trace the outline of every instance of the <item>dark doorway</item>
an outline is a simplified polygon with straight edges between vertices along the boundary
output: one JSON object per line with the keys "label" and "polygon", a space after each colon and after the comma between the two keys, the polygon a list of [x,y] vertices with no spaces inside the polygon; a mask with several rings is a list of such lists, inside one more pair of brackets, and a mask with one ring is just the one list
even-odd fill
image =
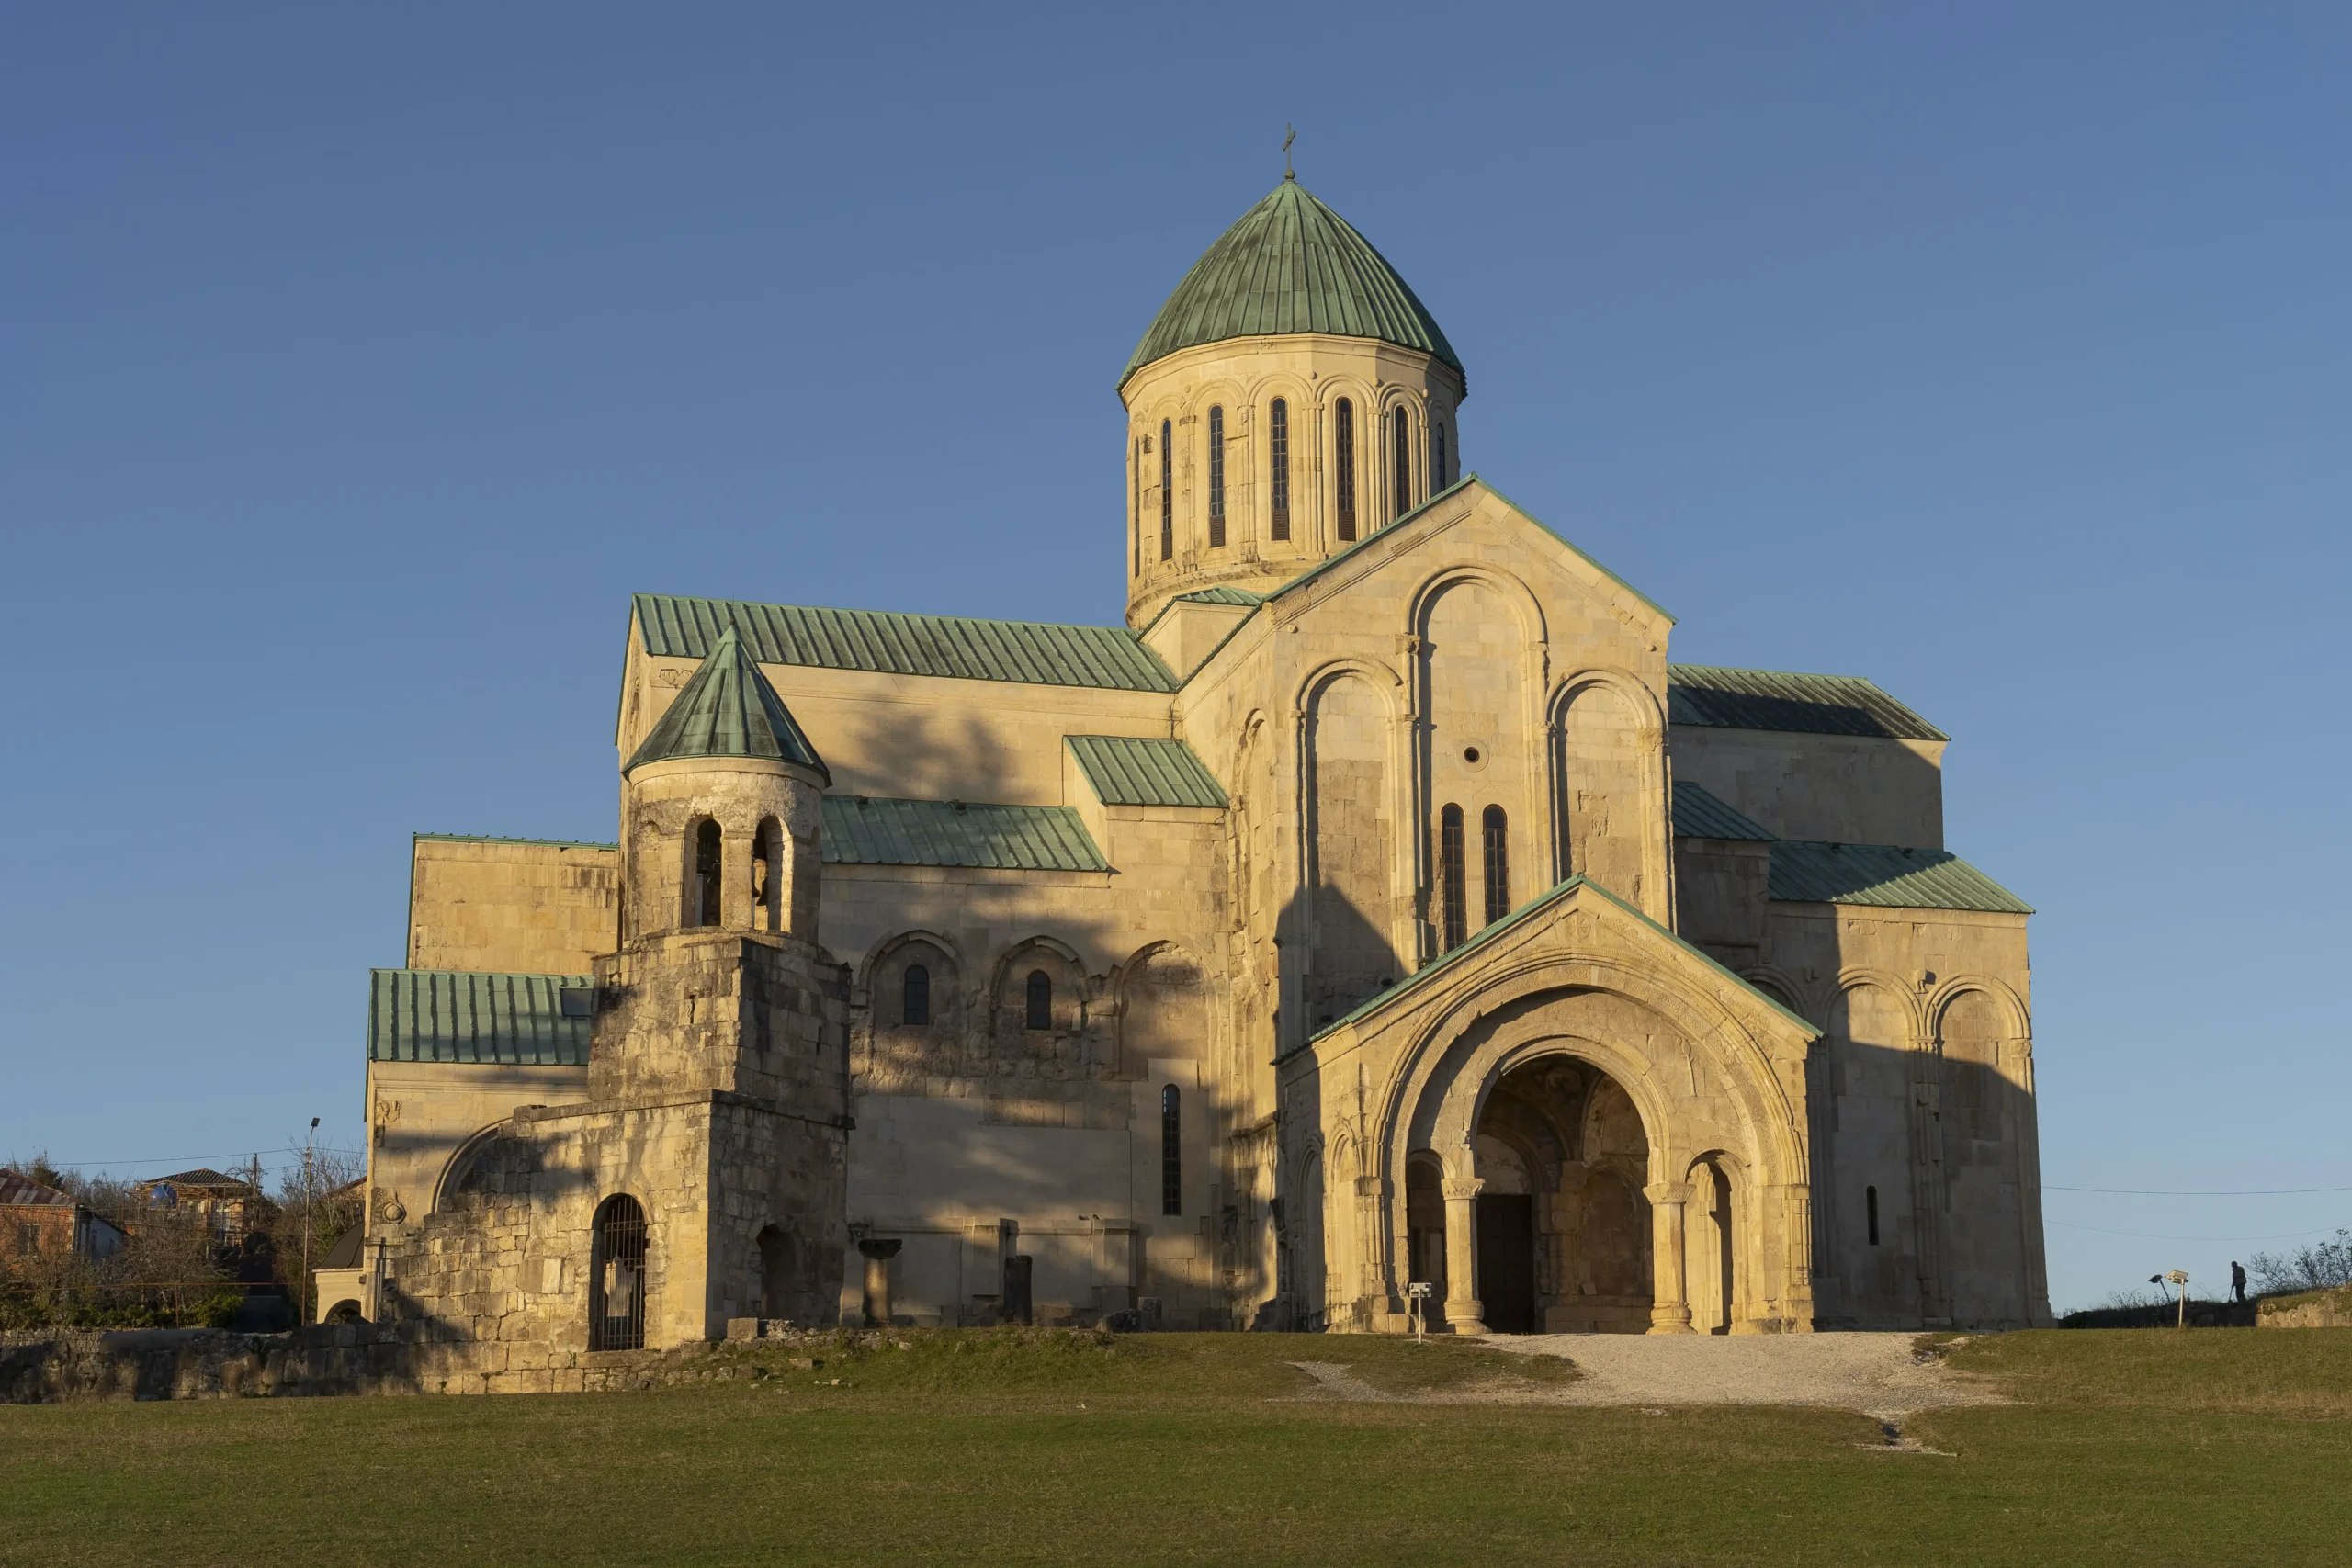
{"label": "dark doorway", "polygon": [[1476,1200],[1478,1295],[1488,1329],[1504,1333],[1535,1332],[1535,1307],[1532,1200],[1529,1195],[1483,1195]]}
{"label": "dark doorway", "polygon": [[1004,1258],[1001,1315],[1002,1322],[1026,1325],[1033,1321],[1033,1255],[1016,1254]]}

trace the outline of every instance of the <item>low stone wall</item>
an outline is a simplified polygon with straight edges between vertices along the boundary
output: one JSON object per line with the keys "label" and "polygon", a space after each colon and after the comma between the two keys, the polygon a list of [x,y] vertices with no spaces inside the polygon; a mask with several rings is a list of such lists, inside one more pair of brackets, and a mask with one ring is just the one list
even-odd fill
{"label": "low stone wall", "polygon": [[2263,1328],[2305,1328],[2352,1327],[2352,1286],[2260,1300],[2256,1325]]}
{"label": "low stone wall", "polygon": [[417,1392],[415,1347],[392,1331],[365,1325],[337,1325],[275,1334],[253,1334],[207,1329],[16,1331],[0,1336],[0,1403],[34,1404],[82,1399],[182,1399]]}
{"label": "low stone wall", "polygon": [[322,1325],[280,1334],[245,1334],[209,1329],[36,1331],[0,1333],[0,1404],[112,1399],[138,1400],[641,1391],[766,1376],[724,1344],[696,1344],[673,1349],[588,1353],[518,1344],[482,1344],[435,1338],[414,1325]]}

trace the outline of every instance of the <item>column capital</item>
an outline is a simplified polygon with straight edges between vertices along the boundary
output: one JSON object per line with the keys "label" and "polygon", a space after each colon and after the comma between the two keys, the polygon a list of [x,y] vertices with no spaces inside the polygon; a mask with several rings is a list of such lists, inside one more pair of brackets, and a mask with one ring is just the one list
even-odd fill
{"label": "column capital", "polygon": [[1481,1193],[1486,1183],[1482,1178],[1447,1178],[1442,1180],[1442,1194],[1448,1201],[1455,1201],[1474,1199]]}
{"label": "column capital", "polygon": [[1687,1183],[1653,1183],[1644,1188],[1644,1194],[1653,1204],[1667,1203],[1680,1203],[1688,1201],[1693,1194],[1693,1185]]}

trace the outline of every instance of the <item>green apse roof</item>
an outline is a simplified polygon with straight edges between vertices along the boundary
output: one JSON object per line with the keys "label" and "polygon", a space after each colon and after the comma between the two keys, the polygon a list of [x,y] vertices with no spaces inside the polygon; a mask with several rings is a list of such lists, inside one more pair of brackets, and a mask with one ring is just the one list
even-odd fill
{"label": "green apse roof", "polygon": [[763,758],[810,768],[831,780],[824,764],[730,624],[719,634],[710,652],[623,769],[625,773],[639,766],[664,760],[718,757]]}
{"label": "green apse roof", "polygon": [[1233,338],[1308,333],[1372,339],[1430,354],[1459,373],[1464,367],[1440,327],[1396,270],[1358,231],[1288,176],[1223,234],[1194,265],[1164,304],[1121,377],[1121,386],[1141,367],[1188,347]]}

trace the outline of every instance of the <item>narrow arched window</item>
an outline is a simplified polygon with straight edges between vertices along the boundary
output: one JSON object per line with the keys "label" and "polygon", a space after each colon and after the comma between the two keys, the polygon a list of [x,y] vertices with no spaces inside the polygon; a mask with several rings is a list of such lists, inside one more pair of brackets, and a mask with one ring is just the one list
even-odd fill
{"label": "narrow arched window", "polygon": [[1868,1244],[1873,1247],[1880,1245],[1880,1224],[1878,1191],[1875,1186],[1868,1186],[1866,1190],[1866,1210]]}
{"label": "narrow arched window", "polygon": [[592,1222],[590,1286],[590,1348],[594,1350],[642,1349],[645,1329],[647,1230],[643,1211],[636,1200],[627,1195],[615,1195],[600,1205]]}
{"label": "narrow arched window", "polygon": [[1053,1028],[1053,1010],[1052,982],[1046,971],[1037,968],[1027,976],[1025,1004],[1025,1027],[1031,1030],[1046,1031]]}
{"label": "narrow arched window", "polygon": [[1431,457],[1430,468],[1430,480],[1432,491],[1443,489],[1449,481],[1446,459],[1446,436],[1443,425],[1433,418],[1430,426]]}
{"label": "narrow arched window", "polygon": [[1181,1215],[1182,1212],[1182,1118],[1179,1089],[1171,1083],[1163,1089],[1161,1099],[1161,1202],[1163,1215]]}
{"label": "narrow arched window", "polygon": [[1227,541],[1225,468],[1225,423],[1222,406],[1215,406],[1208,412],[1209,547],[1223,547]]}
{"label": "narrow arched window", "polygon": [[752,875],[752,927],[756,930],[775,932],[785,930],[786,913],[783,904],[783,834],[780,822],[772,817],[763,821],[754,839]]}
{"label": "narrow arched window", "polygon": [[1411,445],[1408,411],[1400,406],[1393,413],[1394,501],[1396,516],[1401,517],[1412,509]]}
{"label": "narrow arched window", "polygon": [[1133,561],[1132,574],[1139,579],[1141,570],[1141,485],[1145,459],[1148,447],[1148,439],[1138,439],[1136,443],[1131,475],[1131,538]]}
{"label": "narrow arched window", "polygon": [[691,924],[697,926],[717,926],[721,924],[722,852],[720,829],[715,821],[706,818],[696,828],[693,879],[689,897]]}
{"label": "narrow arched window", "polygon": [[1489,924],[1503,918],[1510,909],[1506,814],[1500,806],[1489,805],[1482,814],[1484,868],[1485,920]]}
{"label": "narrow arched window", "polygon": [[1268,441],[1270,458],[1269,489],[1269,533],[1272,539],[1286,540],[1291,537],[1289,438],[1287,400],[1278,398],[1272,400],[1270,411]]}
{"label": "narrow arched window", "polygon": [[1351,400],[1341,398],[1335,408],[1335,452],[1334,473],[1337,537],[1342,541],[1352,541],[1358,536],[1354,478],[1355,450],[1353,411]]}
{"label": "narrow arched window", "polygon": [[1442,808],[1439,853],[1443,948],[1449,951],[1467,940],[1464,817],[1460,806],[1449,804]]}
{"label": "narrow arched window", "polygon": [[927,967],[920,964],[907,966],[902,978],[901,1021],[906,1025],[922,1026],[931,1023],[931,977]]}
{"label": "narrow arched window", "polygon": [[1172,459],[1172,422],[1163,420],[1159,434],[1159,522],[1160,527],[1159,558],[1163,562],[1171,559],[1173,539],[1172,518],[1173,469]]}

